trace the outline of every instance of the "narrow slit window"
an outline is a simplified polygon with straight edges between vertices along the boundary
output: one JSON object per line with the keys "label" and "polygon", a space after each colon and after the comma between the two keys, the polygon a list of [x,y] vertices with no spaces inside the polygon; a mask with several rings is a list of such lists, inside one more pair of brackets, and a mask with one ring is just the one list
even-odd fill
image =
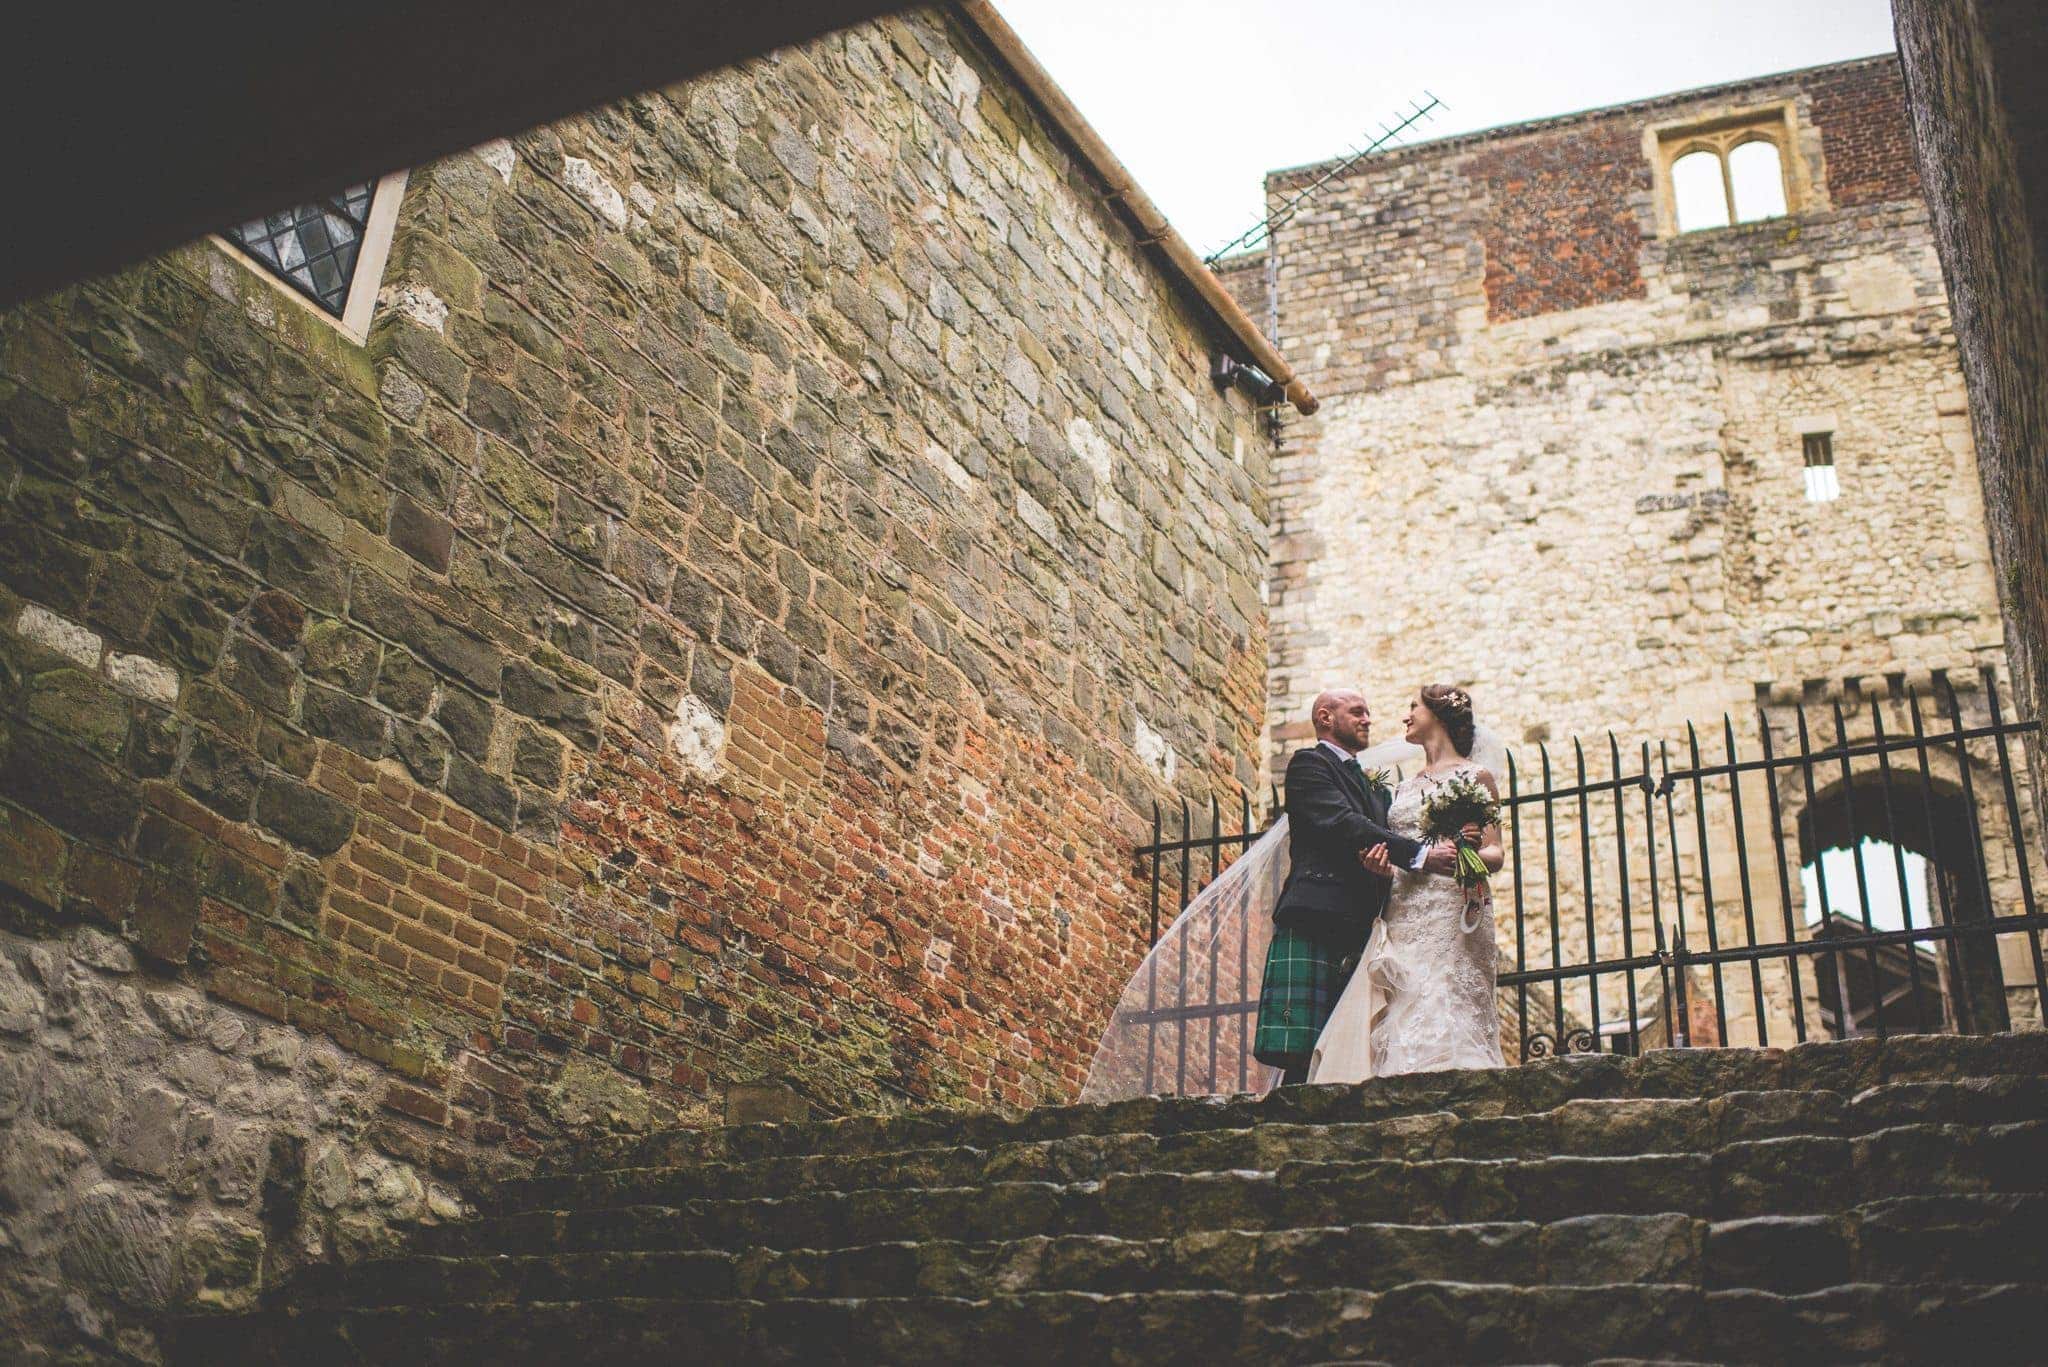
{"label": "narrow slit window", "polygon": [[1806,495],[1811,502],[1833,501],[1841,495],[1830,432],[1814,432],[1803,435],[1804,474]]}

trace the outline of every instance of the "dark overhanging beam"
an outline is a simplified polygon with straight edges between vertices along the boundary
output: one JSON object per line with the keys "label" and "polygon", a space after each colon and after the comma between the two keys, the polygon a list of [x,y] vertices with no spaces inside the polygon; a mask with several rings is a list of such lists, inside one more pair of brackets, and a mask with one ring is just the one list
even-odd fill
{"label": "dark overhanging beam", "polygon": [[885,0],[447,0],[435,4],[200,0],[146,5],[77,3],[41,6],[0,56],[0,121],[9,142],[9,208],[0,231],[0,308],[138,261],[226,225],[646,90],[698,75],[905,7]]}

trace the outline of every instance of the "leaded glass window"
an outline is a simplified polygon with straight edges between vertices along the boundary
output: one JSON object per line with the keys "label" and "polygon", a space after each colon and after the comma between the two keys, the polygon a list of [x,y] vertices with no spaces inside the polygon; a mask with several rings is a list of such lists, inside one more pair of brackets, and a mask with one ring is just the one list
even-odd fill
{"label": "leaded glass window", "polygon": [[344,317],[378,184],[372,180],[351,187],[318,203],[304,204],[233,227],[226,235],[283,280],[337,319]]}

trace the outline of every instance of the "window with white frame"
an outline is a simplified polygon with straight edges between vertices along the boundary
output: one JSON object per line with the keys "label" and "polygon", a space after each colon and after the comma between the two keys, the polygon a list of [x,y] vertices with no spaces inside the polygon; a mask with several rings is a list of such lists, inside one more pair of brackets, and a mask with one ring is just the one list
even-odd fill
{"label": "window with white frame", "polygon": [[365,340],[391,242],[406,175],[399,173],[351,186],[318,201],[293,206],[229,228],[219,236],[243,259],[358,342]]}

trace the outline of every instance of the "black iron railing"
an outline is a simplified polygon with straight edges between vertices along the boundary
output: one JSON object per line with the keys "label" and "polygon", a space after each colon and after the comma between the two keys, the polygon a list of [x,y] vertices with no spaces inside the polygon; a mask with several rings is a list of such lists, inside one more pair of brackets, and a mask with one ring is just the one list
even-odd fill
{"label": "black iron railing", "polygon": [[[1923,692],[1894,686],[1759,708],[1747,757],[1731,717],[1720,720],[1718,758],[1690,725],[1681,746],[1604,740],[1605,776],[1589,770],[1585,746],[1572,741],[1565,767],[1542,745],[1529,765],[1512,756],[1503,780],[1507,863],[1494,888],[1504,956],[1499,980],[1505,1053],[1524,1060],[1551,1055],[1933,1031],[1982,1032],[2039,1027],[2048,1015],[2035,864],[2042,843],[2023,793],[2031,781],[2018,742],[2040,723],[2004,719],[1996,677],[1988,670],[1967,689],[1940,673]],[[1121,1018],[1153,1036],[1146,1090],[1176,1093],[1242,1090],[1255,1073],[1249,1050],[1261,967],[1244,948],[1155,966],[1144,1007]],[[1135,852],[1150,892],[1150,942],[1258,835],[1247,798],[1230,833],[1214,801],[1206,816],[1182,802],[1176,839],[1155,808],[1152,842]],[[1855,896],[1841,884],[1845,851]]]}

